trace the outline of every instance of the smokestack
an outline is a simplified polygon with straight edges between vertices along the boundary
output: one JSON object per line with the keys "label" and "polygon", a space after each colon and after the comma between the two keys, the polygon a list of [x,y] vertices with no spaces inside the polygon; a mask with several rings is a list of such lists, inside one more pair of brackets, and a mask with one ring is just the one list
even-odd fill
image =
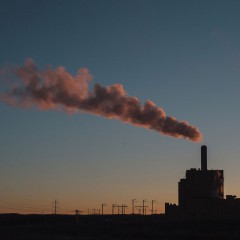
{"label": "smokestack", "polygon": [[207,147],[206,145],[202,145],[201,148],[201,170],[203,171],[207,171]]}

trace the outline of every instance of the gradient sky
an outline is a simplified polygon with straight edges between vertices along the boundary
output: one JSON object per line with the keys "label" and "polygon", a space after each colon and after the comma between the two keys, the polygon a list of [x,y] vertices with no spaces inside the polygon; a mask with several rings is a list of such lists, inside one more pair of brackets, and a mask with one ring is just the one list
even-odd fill
{"label": "gradient sky", "polygon": [[[60,213],[69,213],[75,209],[83,210],[97,208],[103,203],[108,204],[105,211],[110,211],[112,203],[130,205],[131,199],[136,198],[139,202],[144,199],[157,201],[158,212],[163,211],[164,202],[177,203],[177,184],[180,178],[184,178],[186,169],[200,167],[200,146],[205,143],[208,147],[208,165],[210,169],[223,169],[225,177],[225,194],[234,194],[240,197],[240,156],[239,140],[240,136],[240,115],[239,111],[240,93],[240,0],[201,0],[100,0],[44,0],[40,1],[22,0],[1,0],[0,15],[0,66],[11,65],[22,65],[26,58],[32,58],[42,69],[49,64],[54,68],[64,66],[71,74],[75,74],[78,68],[86,67],[94,77],[91,87],[95,82],[105,86],[117,83],[123,84],[129,96],[136,96],[142,101],[151,100],[164,109],[168,115],[187,121],[201,130],[204,140],[201,144],[161,135],[157,132],[88,114],[78,113],[70,115],[60,111],[40,111],[34,108],[28,109],[14,108],[0,102],[0,212],[52,212],[51,204],[56,198],[60,203]],[[1,91],[5,88],[2,79],[0,85]]]}

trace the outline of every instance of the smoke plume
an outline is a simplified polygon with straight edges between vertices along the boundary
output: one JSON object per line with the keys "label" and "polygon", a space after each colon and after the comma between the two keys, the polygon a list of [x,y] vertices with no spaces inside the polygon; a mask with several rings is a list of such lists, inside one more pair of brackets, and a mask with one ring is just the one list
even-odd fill
{"label": "smoke plume", "polygon": [[11,90],[0,94],[0,100],[12,106],[23,107],[38,106],[41,110],[62,108],[68,112],[82,111],[110,118],[118,119],[126,123],[132,124],[136,126],[143,127],[157,131],[162,134],[178,138],[184,138],[196,142],[201,140],[202,136],[198,128],[190,125],[184,121],[179,121],[173,117],[167,116],[163,109],[158,107],[151,101],[146,101],[143,106],[138,98],[128,96],[121,84],[115,84],[110,86],[104,87],[98,84],[95,85],[92,91],[89,90],[89,83],[92,77],[88,70],[84,68],[79,69],[75,77],[73,76],[64,69],[64,67],[60,67],[53,69],[49,66],[44,70],[39,70],[32,60],[26,60],[23,66],[12,70],[14,76],[14,85],[11,86]]}

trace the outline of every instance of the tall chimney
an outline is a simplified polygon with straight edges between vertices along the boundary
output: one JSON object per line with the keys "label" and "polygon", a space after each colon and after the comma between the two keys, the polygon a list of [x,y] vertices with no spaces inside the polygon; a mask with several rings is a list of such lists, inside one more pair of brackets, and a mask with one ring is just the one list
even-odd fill
{"label": "tall chimney", "polygon": [[207,171],[207,147],[206,145],[202,145],[201,148],[201,170],[203,171]]}

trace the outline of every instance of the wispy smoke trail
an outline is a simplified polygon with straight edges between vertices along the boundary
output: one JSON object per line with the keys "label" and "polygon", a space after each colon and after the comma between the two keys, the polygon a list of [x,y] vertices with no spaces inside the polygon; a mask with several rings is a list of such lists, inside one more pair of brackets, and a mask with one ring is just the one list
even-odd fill
{"label": "wispy smoke trail", "polygon": [[105,87],[96,84],[91,92],[89,89],[89,83],[92,78],[87,68],[80,68],[74,77],[62,67],[55,69],[48,67],[44,70],[39,70],[32,60],[27,60],[23,66],[17,68],[14,72],[16,79],[16,84],[12,87],[10,91],[0,94],[0,100],[13,106],[24,107],[28,107],[35,105],[42,109],[55,109],[60,107],[68,111],[83,111],[110,118],[118,119],[122,121],[133,125],[155,130],[162,134],[172,136],[178,138],[184,138],[196,142],[201,140],[202,136],[199,130],[195,127],[188,124],[188,122],[181,122],[172,117],[166,115],[163,109],[158,107],[151,101],[146,101],[142,107],[139,98],[127,96],[126,92],[121,84],[116,84]]}

